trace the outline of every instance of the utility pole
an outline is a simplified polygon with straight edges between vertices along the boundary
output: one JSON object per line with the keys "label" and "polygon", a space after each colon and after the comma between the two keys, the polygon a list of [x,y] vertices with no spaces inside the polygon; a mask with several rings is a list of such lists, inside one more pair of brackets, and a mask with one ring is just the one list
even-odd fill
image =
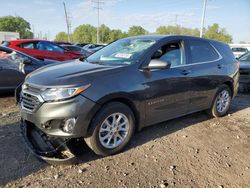
{"label": "utility pole", "polygon": [[33,35],[33,39],[35,39],[35,28],[33,23],[32,25]]}
{"label": "utility pole", "polygon": [[42,31],[39,32],[39,37],[37,38],[42,39]]}
{"label": "utility pole", "polygon": [[101,4],[102,5],[105,3],[102,1],[98,0],[94,0],[91,2],[95,3],[94,9],[98,10],[97,11],[97,44],[101,43],[100,42],[100,36],[99,32],[100,22],[100,10],[102,10]]}
{"label": "utility pole", "polygon": [[176,14],[175,17],[175,24],[177,27],[178,21],[178,14]]}
{"label": "utility pole", "polygon": [[69,43],[70,41],[70,26],[71,28],[70,23],[68,13],[67,11],[65,2],[63,2],[65,15],[66,23],[67,27],[68,41]]}
{"label": "utility pole", "polygon": [[47,40],[50,40],[50,31],[48,29],[47,34]]}
{"label": "utility pole", "polygon": [[204,0],[203,7],[202,20],[200,30],[200,38],[204,37],[203,36],[203,30],[204,26],[205,16],[206,10],[207,0]]}

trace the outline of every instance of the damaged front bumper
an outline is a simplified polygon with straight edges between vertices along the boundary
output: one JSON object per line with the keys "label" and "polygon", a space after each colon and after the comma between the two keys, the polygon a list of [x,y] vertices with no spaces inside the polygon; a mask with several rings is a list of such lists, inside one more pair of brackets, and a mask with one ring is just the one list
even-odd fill
{"label": "damaged front bumper", "polygon": [[71,147],[71,143],[72,139],[65,139],[61,138],[49,137],[43,132],[31,123],[22,120],[21,123],[21,131],[26,144],[33,154],[40,159],[47,162],[51,164],[74,164],[79,162],[76,155]]}

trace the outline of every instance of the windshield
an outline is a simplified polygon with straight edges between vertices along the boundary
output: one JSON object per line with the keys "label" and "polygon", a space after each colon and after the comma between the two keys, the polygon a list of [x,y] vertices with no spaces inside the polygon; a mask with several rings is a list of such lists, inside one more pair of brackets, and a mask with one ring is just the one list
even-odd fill
{"label": "windshield", "polygon": [[239,58],[240,61],[249,61],[250,63],[250,52],[248,52],[246,53]]}
{"label": "windshield", "polygon": [[101,49],[92,55],[87,58],[87,61],[91,63],[107,64],[112,65],[129,65],[133,64],[141,58],[144,52],[156,42],[155,40],[147,39],[137,39],[132,38],[128,39],[122,39],[115,42]]}

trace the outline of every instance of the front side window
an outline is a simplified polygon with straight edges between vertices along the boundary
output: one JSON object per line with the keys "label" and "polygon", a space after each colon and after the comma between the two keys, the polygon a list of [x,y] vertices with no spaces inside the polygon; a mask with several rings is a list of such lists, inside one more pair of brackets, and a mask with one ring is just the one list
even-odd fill
{"label": "front side window", "polygon": [[159,59],[166,62],[171,64],[171,68],[174,67],[185,64],[184,54],[184,50],[183,45],[180,41],[180,43],[176,42],[178,43],[170,43],[161,47],[156,51],[152,57],[152,59]]}
{"label": "front side window", "polygon": [[55,52],[59,52],[63,53],[64,51],[64,49],[56,45],[51,44],[46,42],[39,42],[37,47],[39,51],[40,50],[43,50]]}
{"label": "front side window", "polygon": [[87,58],[87,61],[91,63],[105,64],[114,65],[129,65],[133,64],[142,58],[143,55],[145,51],[151,47],[157,41],[150,39],[149,39],[127,38],[129,39],[123,39],[116,41],[105,47],[101,49],[92,55]]}
{"label": "front side window", "polygon": [[195,63],[208,62],[217,60],[219,57],[218,53],[215,50],[209,43],[205,41],[195,40],[190,40],[190,47],[189,45],[191,56],[191,62],[189,63]]}

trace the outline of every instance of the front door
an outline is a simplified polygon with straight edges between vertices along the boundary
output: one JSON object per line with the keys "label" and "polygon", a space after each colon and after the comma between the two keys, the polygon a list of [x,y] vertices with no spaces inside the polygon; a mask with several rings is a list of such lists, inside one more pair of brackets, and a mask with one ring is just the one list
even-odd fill
{"label": "front door", "polygon": [[21,72],[19,67],[20,63],[17,58],[18,54],[15,54],[10,57],[7,56],[5,59],[0,59],[0,76],[1,74],[0,81],[0,89],[3,90],[14,89],[21,83],[22,83],[25,77],[25,75]]}
{"label": "front door", "polygon": [[155,52],[151,59],[159,59],[167,62],[171,64],[170,68],[161,70],[152,70],[148,72],[144,72],[146,79],[145,85],[147,94],[146,107],[146,124],[149,125],[163,121],[180,116],[187,113],[187,111],[189,100],[189,78],[186,76],[187,74],[184,69],[186,63],[185,50],[185,42],[181,40],[181,41],[168,42],[160,47]]}
{"label": "front door", "polygon": [[46,42],[42,41],[38,43],[38,48],[40,51],[44,56],[44,58],[49,59],[51,59],[61,61],[68,60],[65,57],[64,50],[63,48],[53,44],[49,42]]}

